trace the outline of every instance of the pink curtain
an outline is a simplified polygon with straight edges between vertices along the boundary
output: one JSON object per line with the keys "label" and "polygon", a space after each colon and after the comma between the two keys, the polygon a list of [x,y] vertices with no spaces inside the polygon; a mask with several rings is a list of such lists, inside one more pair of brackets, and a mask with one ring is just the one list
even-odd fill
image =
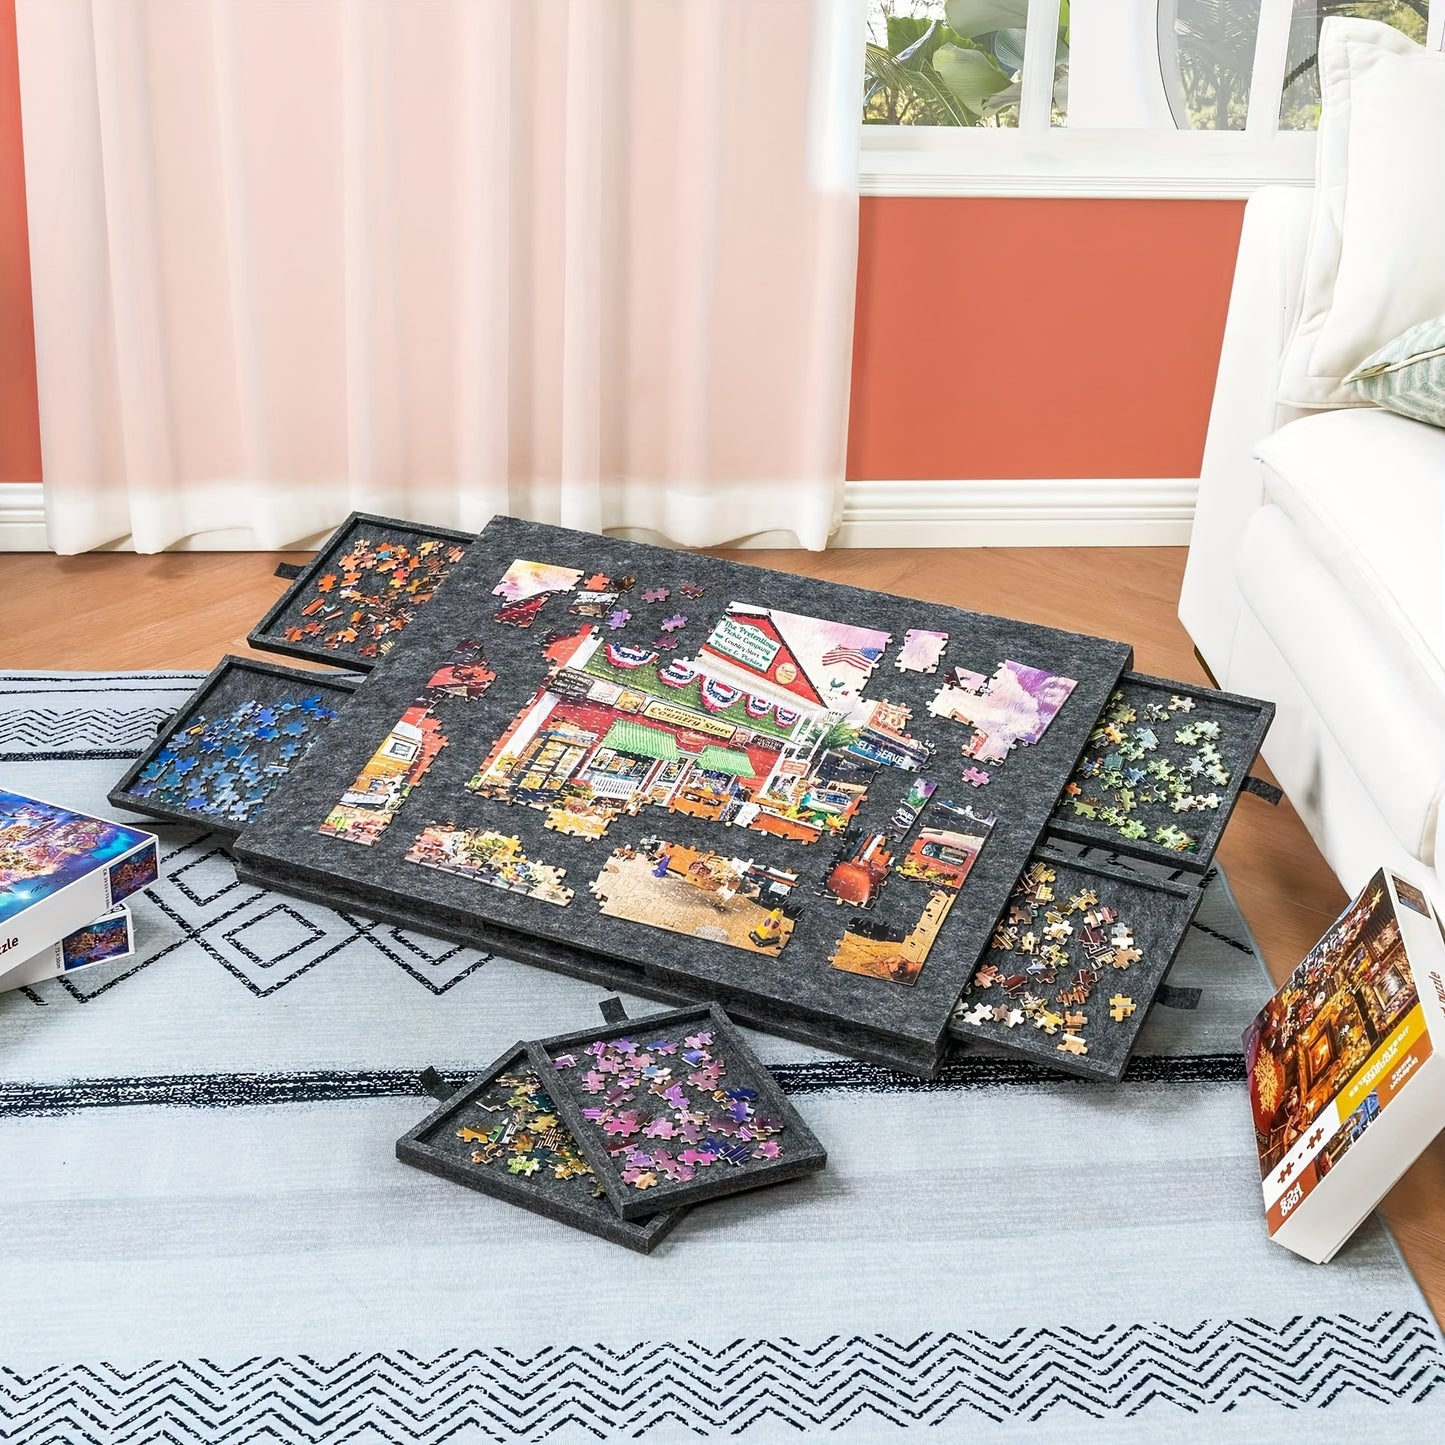
{"label": "pink curtain", "polygon": [[142,552],[180,544],[274,548],[323,531],[355,507],[474,529],[502,511],[593,530],[634,530],[702,546],[778,530],[820,548],[837,520],[844,460],[856,245],[856,175],[861,7],[853,0],[22,0],[17,9],[46,502],[52,546],[72,553],[129,537]]}

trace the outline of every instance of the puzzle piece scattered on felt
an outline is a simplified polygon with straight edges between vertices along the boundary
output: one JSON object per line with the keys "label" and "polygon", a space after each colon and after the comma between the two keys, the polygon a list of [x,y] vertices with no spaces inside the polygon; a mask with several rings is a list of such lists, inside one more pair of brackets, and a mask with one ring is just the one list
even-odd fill
{"label": "puzzle piece scattered on felt", "polygon": [[729,1081],[728,1059],[710,1027],[695,1023],[650,1034],[643,1019],[632,1037],[600,1038],[575,1050],[588,1069],[577,1082],[583,1120],[601,1136],[623,1182],[635,1190],[692,1181],[699,1173],[722,1165],[733,1167],[783,1157],[786,1151],[784,1122],[759,1109],[759,1094],[745,1083]]}
{"label": "puzzle piece scattered on felt", "polygon": [[586,1193],[599,1198],[604,1193],[573,1135],[558,1118],[553,1102],[535,1071],[524,1063],[496,1076],[470,1104],[485,1117],[455,1130],[458,1140],[476,1146],[470,1153],[470,1162],[479,1166],[501,1169],[512,1175],[528,1179],[541,1175],[558,1181],[583,1180]]}
{"label": "puzzle piece scattered on felt", "polygon": [[374,659],[390,650],[398,634],[467,552],[463,544],[430,536],[409,544],[398,540],[378,540],[359,533],[335,562],[335,568],[315,580],[309,600],[297,599],[299,619],[281,630],[285,642],[309,644],[329,651],[352,650],[359,658]]}
{"label": "puzzle piece scattered on felt", "polygon": [[336,714],[319,693],[300,691],[298,695],[260,701],[249,699],[220,714],[196,713],[169,735],[165,745],[141,771],[130,790],[135,796],[226,822],[244,824],[257,816],[272,791]]}
{"label": "puzzle piece scattered on felt", "polygon": [[[1048,863],[1034,860],[1016,882],[1006,914],[996,929],[989,952],[955,1007],[954,1020],[976,1027],[1009,1023],[1002,1010],[1018,1007],[1023,1020],[1045,1035],[1064,1034],[1057,1051],[1083,1057],[1096,1030],[1109,1025],[1083,1011],[1107,967],[1124,970],[1144,959],[1132,927],[1101,899],[1095,887],[1078,887],[1062,899],[1056,896],[1057,869]],[[1109,1021],[1121,1025],[1135,1009],[1131,1000],[1118,993],[1110,1000]],[[1013,956],[1026,966],[1024,973],[1011,973],[1004,962]]]}
{"label": "puzzle piece scattered on felt", "polygon": [[1188,695],[1172,694],[1167,705],[1150,701],[1141,708],[1122,687],[1113,693],[1066,788],[1064,815],[1098,822],[1127,841],[1150,841],[1173,852],[1197,852],[1200,840],[1186,827],[1173,821],[1175,816],[1218,810],[1224,799],[1208,785],[1227,787],[1232,778],[1217,744],[1222,732],[1218,719],[1195,715],[1196,700]]}

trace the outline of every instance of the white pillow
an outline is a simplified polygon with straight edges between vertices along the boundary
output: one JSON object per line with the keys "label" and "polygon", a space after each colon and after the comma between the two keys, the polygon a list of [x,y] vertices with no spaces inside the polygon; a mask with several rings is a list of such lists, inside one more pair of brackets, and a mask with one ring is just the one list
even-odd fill
{"label": "white pillow", "polygon": [[1361,360],[1411,326],[1445,310],[1445,54],[1424,49],[1387,24],[1332,16],[1322,26],[1318,58],[1322,97],[1313,210],[1299,310],[1283,359],[1278,400],[1293,407],[1328,408],[1367,404],[1342,381]]}

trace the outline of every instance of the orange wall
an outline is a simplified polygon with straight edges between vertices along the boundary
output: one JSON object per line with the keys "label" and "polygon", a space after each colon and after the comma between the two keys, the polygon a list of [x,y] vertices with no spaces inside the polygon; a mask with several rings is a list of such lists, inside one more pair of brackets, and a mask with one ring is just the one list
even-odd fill
{"label": "orange wall", "polygon": [[27,227],[22,152],[14,0],[0,0],[0,483],[40,480],[41,469]]}
{"label": "orange wall", "polygon": [[865,198],[861,203],[859,267],[848,461],[848,478],[879,480],[1136,477],[1197,477],[1242,219],[1243,202],[936,198]]}

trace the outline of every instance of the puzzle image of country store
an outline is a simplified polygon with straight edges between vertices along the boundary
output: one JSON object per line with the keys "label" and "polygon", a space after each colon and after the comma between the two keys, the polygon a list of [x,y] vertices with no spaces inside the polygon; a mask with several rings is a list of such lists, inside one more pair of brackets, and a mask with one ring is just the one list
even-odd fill
{"label": "puzzle image of country store", "polygon": [[600,837],[616,817],[649,806],[809,844],[849,826],[882,767],[918,771],[926,765],[931,749],[908,735],[910,708],[883,700],[865,700],[861,692],[891,639],[884,632],[732,602],[691,658],[664,659],[657,648],[630,644],[586,626],[550,648],[554,669],[500,738],[468,786],[478,794],[546,809],[551,827],[579,836]]}

